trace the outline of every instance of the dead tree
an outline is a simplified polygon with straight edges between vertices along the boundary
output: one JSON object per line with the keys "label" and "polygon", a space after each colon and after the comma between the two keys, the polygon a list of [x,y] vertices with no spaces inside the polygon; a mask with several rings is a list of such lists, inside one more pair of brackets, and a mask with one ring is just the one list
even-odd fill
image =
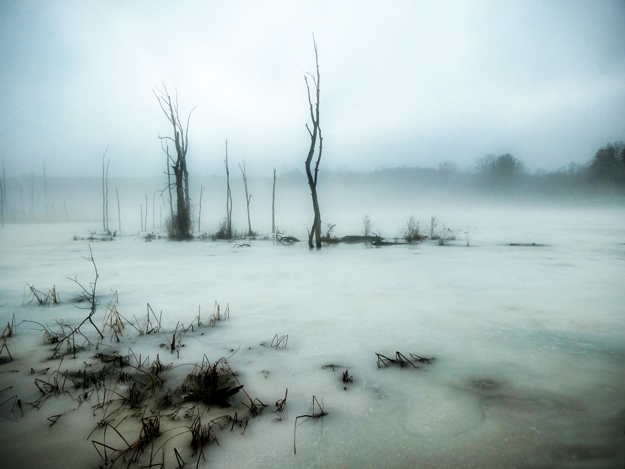
{"label": "dead tree", "polygon": [[106,191],[106,155],[109,147],[108,143],[102,158],[102,193],[103,197],[102,201],[103,209],[103,231],[106,232],[108,231],[107,223],[106,208],[106,200],[107,196]]}
{"label": "dead tree", "polygon": [[4,216],[6,216],[8,220],[9,213],[8,208],[7,191],[6,193],[7,187],[6,182],[5,165],[3,160],[2,167],[3,170],[2,175],[2,194],[3,210]]}
{"label": "dead tree", "polygon": [[227,138],[226,140],[226,154],[224,159],[227,179],[227,195],[226,218],[226,231],[225,235],[226,239],[232,239],[232,200],[231,191],[229,183],[229,174],[228,157]]}
{"label": "dead tree", "polygon": [[276,232],[275,227],[275,197],[276,177],[276,170],[277,169],[273,168],[273,186],[272,207],[272,234]]}
{"label": "dead tree", "polygon": [[188,130],[190,118],[193,110],[189,113],[185,127],[182,126],[179,115],[177,96],[173,101],[164,83],[163,90],[157,89],[158,93],[153,91],[163,112],[166,116],[173,128],[174,137],[164,137],[158,136],[159,139],[173,142],[176,152],[176,158],[171,157],[168,152],[168,167],[170,164],[174,173],[176,193],[176,212],[170,222],[169,238],[177,240],[184,240],[192,238],[191,229],[189,182],[186,157],[188,149]]}
{"label": "dead tree", "polygon": [[109,159],[108,157],[106,165],[105,186],[105,213],[106,227],[106,231],[109,235],[110,233],[109,220],[109,203],[108,192],[109,194],[108,185],[108,177],[110,161],[110,157]]}
{"label": "dead tree", "polygon": [[248,190],[247,180],[246,173],[246,166],[247,162],[246,162],[245,157],[242,162],[238,164],[241,171],[244,185],[246,200],[247,207],[248,225],[248,236],[253,236],[254,234],[251,227],[250,214],[250,207],[251,195],[249,195]]}
{"label": "dead tree", "polygon": [[147,227],[148,225],[148,201],[147,194],[144,194],[145,198],[146,204],[145,218],[143,223],[144,229],[144,231],[148,231]]}
{"label": "dead tree", "polygon": [[29,185],[31,196],[31,219],[34,220],[35,215],[34,194],[34,189],[35,173],[33,169],[29,178]]}
{"label": "dead tree", "polygon": [[198,224],[198,233],[201,233],[201,219],[202,199],[204,186],[202,184],[201,187],[199,202]]}
{"label": "dead tree", "polygon": [[[320,78],[318,60],[317,45],[313,36],[313,41],[315,53],[316,65],[316,76],[307,72],[304,76],[307,88],[310,113],[313,129],[311,130],[307,123],[306,126],[310,136],[311,142],[307,158],[305,164],[307,176],[312,198],[314,213],[314,219],[312,227],[309,233],[309,247],[313,249],[313,236],[315,239],[315,244],[317,248],[321,248],[321,219],[317,193],[317,181],[319,166],[322,154],[322,138],[319,118]],[[315,96],[316,98],[314,108],[312,103],[308,77],[310,77],[315,87]],[[318,154],[314,171],[314,177],[311,169],[311,164],[317,145],[317,138],[319,139]]]}
{"label": "dead tree", "polygon": [[117,199],[118,215],[118,229],[121,234],[121,217],[120,204],[118,191],[117,187],[115,188],[116,192]]}
{"label": "dead tree", "polygon": [[49,221],[48,199],[47,183],[46,168],[45,159],[44,157],[43,166],[44,190],[44,201],[45,207],[46,221]]}
{"label": "dead tree", "polygon": [[4,224],[5,214],[4,208],[5,204],[4,199],[4,182],[0,183],[0,216],[1,224],[2,228],[4,228]]}
{"label": "dead tree", "polygon": [[[166,164],[168,181],[167,188],[169,195],[170,219],[170,220],[174,220],[174,215],[172,197],[172,191],[171,176],[170,167],[169,163],[171,158],[169,154],[169,147],[167,142],[161,141],[161,147],[164,153],[166,153]],[[164,191],[164,189],[161,193],[161,198]]]}

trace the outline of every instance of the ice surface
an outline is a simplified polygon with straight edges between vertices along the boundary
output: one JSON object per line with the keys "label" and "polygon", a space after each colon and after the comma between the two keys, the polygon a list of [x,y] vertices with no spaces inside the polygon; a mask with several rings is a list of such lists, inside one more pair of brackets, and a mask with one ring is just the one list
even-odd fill
{"label": "ice surface", "polygon": [[[568,467],[622,468],[625,463],[625,295],[623,291],[625,248],[625,209],[577,209],[503,210],[490,208],[432,212],[453,228],[479,227],[469,248],[461,237],[441,247],[431,240],[420,244],[373,248],[360,245],[341,245],[310,251],[304,243],[288,246],[258,240],[243,249],[224,242],[146,242],[132,235],[91,245],[100,276],[97,288],[101,303],[95,324],[101,324],[111,289],[119,293],[118,311],[127,318],[145,316],[147,303],[162,316],[166,331],[173,331],[178,321],[188,324],[200,309],[207,320],[215,302],[230,306],[230,319],[186,335],[179,355],[169,353],[164,335],[141,336],[127,327],[119,345],[106,338],[99,351],[142,354],[176,365],[201,362],[203,354],[213,361],[225,356],[247,392],[270,406],[250,422],[246,431],[215,430],[220,444],[206,447],[206,467]],[[97,422],[89,403],[80,406],[67,395],[50,398],[38,412],[27,404],[40,397],[30,369],[59,368],[59,359],[50,359],[52,345],[42,345],[40,326],[20,321],[33,320],[53,327],[57,319],[76,325],[86,314],[71,304],[81,291],[67,277],[76,277],[85,285],[93,278],[87,241],[72,241],[72,234],[84,234],[96,224],[7,225],[0,232],[0,325],[15,320],[18,334],[6,341],[15,360],[0,365],[0,403],[17,394],[25,412],[11,412],[11,402],[0,405],[0,449],[4,467],[96,467],[103,464],[90,441],[102,437],[99,429],[88,439]],[[377,368],[375,351],[392,357],[396,351],[437,358],[420,368]],[[23,306],[27,283],[47,292],[55,284],[63,304],[49,307]],[[297,429],[297,455],[292,454],[295,417],[311,412],[312,395],[319,399],[328,415],[315,422],[307,421]],[[97,361],[94,348],[63,360],[60,370],[78,371]],[[166,445],[166,467],[176,467],[172,447],[179,449],[188,465],[192,464],[187,433]],[[373,219],[393,237],[407,217],[390,214]],[[245,415],[244,395],[232,397],[233,408],[211,410],[204,422],[225,413]],[[288,388],[288,420],[278,421],[274,406]],[[137,420],[115,421],[134,442],[141,428]],[[263,347],[276,335],[289,335],[286,349]],[[171,383],[190,370],[183,366],[167,372]],[[160,429],[191,424],[188,420],[172,422],[163,417]],[[355,380],[344,385],[341,374],[347,368]],[[303,226],[296,224],[294,234],[304,238]],[[343,230],[357,232],[356,219]],[[52,428],[48,418],[62,414]],[[331,363],[345,368],[321,369]]]}

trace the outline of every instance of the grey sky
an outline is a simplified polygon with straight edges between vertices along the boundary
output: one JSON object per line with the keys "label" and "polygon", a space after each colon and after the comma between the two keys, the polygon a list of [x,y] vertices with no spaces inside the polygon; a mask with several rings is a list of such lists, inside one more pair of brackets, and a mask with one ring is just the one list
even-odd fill
{"label": "grey sky", "polygon": [[178,94],[183,115],[195,107],[190,126],[189,168],[197,175],[222,172],[225,138],[233,163],[247,156],[249,173],[270,175],[273,165],[280,170],[303,166],[309,140],[304,124],[309,120],[303,72],[315,69],[311,32],[318,41],[321,78],[321,123],[324,134],[324,167],[360,170],[399,166],[435,166],[446,159],[466,168],[484,154],[513,153],[531,169],[555,169],[572,161],[584,163],[606,142],[625,139],[625,1],[383,1],[233,1],[175,2],[137,1],[0,1],[0,148],[10,174],[41,172],[44,157],[49,175],[99,175],[103,150],[110,142],[111,175],[156,175],[163,171],[164,160],[156,134],[170,131],[151,90],[163,81]]}

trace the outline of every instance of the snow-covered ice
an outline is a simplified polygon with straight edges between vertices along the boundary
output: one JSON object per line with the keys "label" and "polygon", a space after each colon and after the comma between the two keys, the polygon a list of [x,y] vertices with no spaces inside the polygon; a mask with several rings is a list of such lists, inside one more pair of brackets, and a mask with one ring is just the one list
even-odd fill
{"label": "snow-covered ice", "polygon": [[[287,246],[255,239],[250,247],[234,248],[233,243],[196,241],[179,243],[123,236],[112,242],[73,241],[72,235],[86,236],[97,224],[7,225],[0,232],[0,324],[11,323],[15,314],[16,335],[5,341],[14,360],[0,364],[0,446],[3,467],[98,467],[104,465],[91,441],[102,441],[102,429],[94,429],[101,415],[94,411],[95,397],[81,406],[67,394],[49,398],[38,411],[28,404],[41,396],[33,380],[47,379],[54,369],[77,371],[99,366],[96,352],[143,355],[174,366],[164,372],[164,387],[176,387],[205,354],[212,363],[225,356],[249,395],[269,405],[260,415],[251,418],[246,431],[214,428],[219,444],[209,443],[199,467],[454,467],[508,467],[622,468],[625,463],[625,262],[625,209],[589,207],[580,210],[551,208],[504,210],[488,209],[439,214],[441,221],[455,228],[479,227],[469,248],[461,236],[442,247],[433,242],[376,248],[343,244],[310,251],[304,243]],[[112,341],[110,330],[99,346],[62,359],[51,359],[53,345],[43,345],[41,327],[23,320],[33,320],[58,329],[57,320],[77,325],[86,315],[72,304],[81,291],[67,276],[86,284],[93,280],[89,243],[99,272],[96,324],[101,326],[111,290],[118,292],[117,310],[126,318],[145,317],[148,302],[161,319],[170,336],[178,322],[188,325],[201,309],[205,324],[216,300],[223,308],[229,303],[230,319],[187,333],[178,354],[169,352],[164,334],[142,336],[127,326],[119,344]],[[397,352],[436,358],[420,368],[377,368],[375,351],[391,357]],[[195,466],[187,433],[165,444],[165,467],[177,467],[173,448],[177,447],[188,467]],[[26,283],[46,292],[55,285],[62,302],[59,306],[23,305],[28,295]],[[316,422],[310,420],[297,427],[297,456],[292,452],[295,417],[310,412],[313,394],[329,414]],[[230,399],[232,407],[209,409],[202,422],[224,414],[246,416],[246,397],[240,392]],[[140,420],[120,413],[112,421],[131,444],[139,437]],[[169,420],[162,409],[161,429],[190,426],[191,419]],[[288,414],[281,420],[273,411],[288,387]],[[289,335],[287,348],[264,347],[276,335]],[[153,441],[157,449],[173,433],[169,431]],[[354,381],[346,384],[340,378],[347,368]],[[23,413],[8,400],[15,396],[22,402]],[[134,467],[147,465],[150,448]],[[96,331],[87,324],[82,328],[93,340]],[[305,227],[298,225],[294,233],[304,239]],[[111,446],[123,447],[110,433]],[[117,391],[128,394],[128,386],[119,385]],[[51,427],[49,417],[61,415]],[[331,363],[345,368],[321,368]]]}

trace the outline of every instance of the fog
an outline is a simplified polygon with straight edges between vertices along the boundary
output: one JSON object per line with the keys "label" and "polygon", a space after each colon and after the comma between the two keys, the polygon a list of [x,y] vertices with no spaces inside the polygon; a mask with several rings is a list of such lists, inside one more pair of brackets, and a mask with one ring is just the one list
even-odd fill
{"label": "fog", "polygon": [[98,176],[103,149],[110,143],[111,177],[156,176],[162,172],[162,156],[157,134],[166,135],[171,132],[152,92],[164,82],[173,94],[176,89],[183,119],[195,108],[191,119],[189,160],[195,175],[221,174],[225,139],[229,140],[232,160],[249,159],[251,175],[262,176],[276,167],[280,172],[300,167],[307,151],[308,135],[304,126],[309,118],[303,72],[314,70],[313,32],[318,43],[321,78],[321,119],[325,140],[323,168],[369,170],[406,166],[433,167],[446,160],[465,168],[484,155],[510,153],[524,162],[531,171],[541,168],[552,170],[573,163],[585,163],[604,143],[624,139],[625,105],[623,90],[625,71],[624,34],[625,6],[622,2],[496,1],[393,2],[390,6],[372,2],[226,2],[187,2],[174,8],[167,2],[0,2],[0,148],[9,175],[41,174],[45,159],[48,176]]}
{"label": "fog", "polygon": [[[625,463],[625,327],[623,286],[625,253],[625,78],[625,3],[569,1],[269,2],[34,2],[0,2],[0,214],[0,386],[0,451],[3,467],[244,467],[447,468],[472,467],[621,469]],[[189,116],[188,209],[171,221],[167,170],[166,165],[160,137],[174,137],[153,91],[166,87],[177,102],[181,122]],[[319,49],[321,126],[324,142],[317,183],[323,241],[314,249],[306,242],[315,218],[304,163],[310,142],[310,111],[303,74],[314,71],[313,33]],[[227,185],[224,167],[225,139],[228,143],[233,237],[217,236],[226,216]],[[238,163],[247,160],[249,200]]]}

